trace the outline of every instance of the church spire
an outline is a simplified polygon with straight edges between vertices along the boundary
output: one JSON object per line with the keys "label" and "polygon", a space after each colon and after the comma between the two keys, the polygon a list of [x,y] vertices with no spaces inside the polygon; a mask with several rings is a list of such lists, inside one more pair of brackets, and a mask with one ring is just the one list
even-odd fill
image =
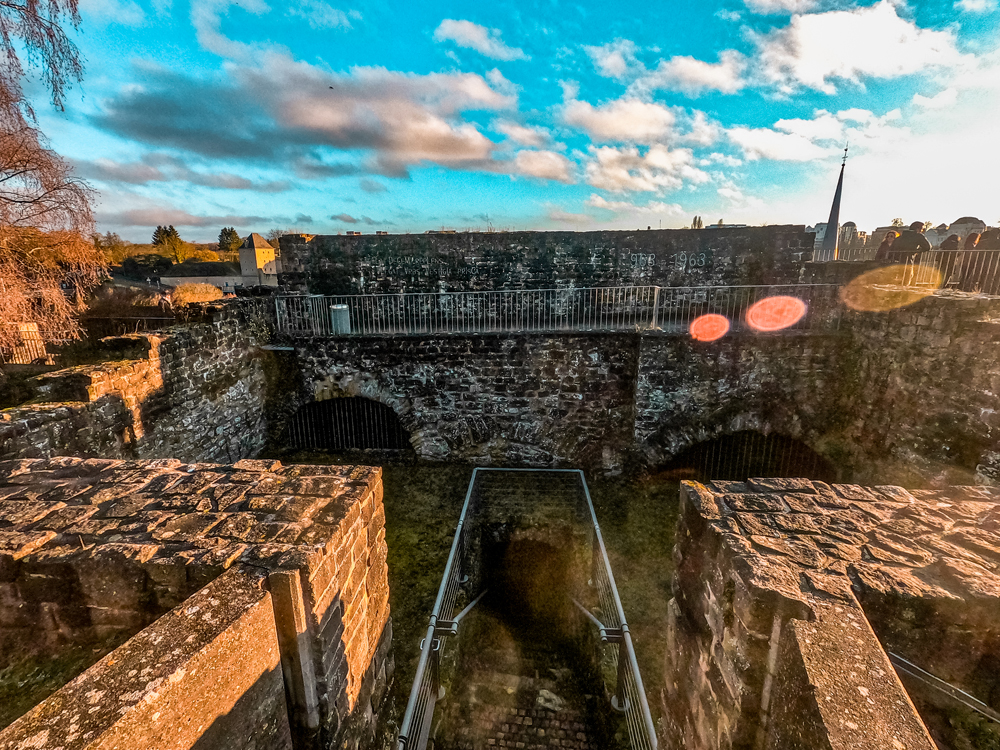
{"label": "church spire", "polygon": [[839,217],[843,183],[844,171],[846,164],[848,146],[845,146],[842,166],[821,248],[823,260],[834,260],[838,259],[839,223]]}

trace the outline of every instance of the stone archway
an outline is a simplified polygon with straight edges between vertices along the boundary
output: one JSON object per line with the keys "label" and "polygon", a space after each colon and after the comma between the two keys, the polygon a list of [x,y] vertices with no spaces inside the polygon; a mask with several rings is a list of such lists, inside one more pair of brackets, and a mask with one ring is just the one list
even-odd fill
{"label": "stone archway", "polygon": [[358,450],[401,451],[412,449],[410,435],[394,411],[388,406],[364,397],[342,397],[303,404],[289,420],[288,429],[289,447],[295,449],[333,451]]}
{"label": "stone archway", "polygon": [[828,482],[837,481],[836,470],[832,463],[801,440],[773,432],[766,434],[753,430],[743,430],[738,432],[723,434],[709,440],[698,442],[675,455],[671,460],[655,469],[655,473],[707,481],[714,480],[744,481],[752,477],[799,477]]}

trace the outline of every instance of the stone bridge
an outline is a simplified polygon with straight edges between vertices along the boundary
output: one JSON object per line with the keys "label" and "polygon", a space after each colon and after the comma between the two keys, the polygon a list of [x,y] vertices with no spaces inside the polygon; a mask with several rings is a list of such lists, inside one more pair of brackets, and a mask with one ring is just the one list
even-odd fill
{"label": "stone bridge", "polygon": [[[606,311],[630,310],[611,325],[581,325],[562,331],[552,324],[495,330],[427,327],[417,336],[370,330],[364,335],[283,335],[273,300],[240,301],[215,307],[169,331],[120,339],[112,362],[55,372],[43,377],[36,402],[0,414],[0,458],[79,455],[231,462],[254,456],[265,446],[287,447],[300,408],[344,397],[362,397],[393,410],[418,457],[485,465],[578,466],[611,473],[634,468],[659,470],[693,446],[744,431],[793,438],[827,461],[839,480],[919,486],[995,482],[1000,472],[998,325],[1000,298],[946,290],[909,296],[892,309],[862,312],[841,303],[837,291],[872,264],[811,262],[812,235],[795,226],[730,230],[363,237],[287,236],[281,240],[285,287],[332,294],[385,292],[392,305],[414,290],[431,299],[478,294],[484,311],[505,310],[497,295],[526,300],[555,285],[562,301],[599,286],[629,290],[628,305],[614,302]],[[809,324],[770,333],[736,325],[718,340],[700,341],[688,334],[685,301],[693,289],[777,289],[810,302]],[[826,284],[833,296],[816,305],[816,284]]]}
{"label": "stone bridge", "polygon": [[659,331],[472,334],[290,338],[275,355],[290,393],[267,416],[272,442],[283,443],[287,423],[304,403],[343,397],[364,397],[391,407],[409,432],[416,455],[433,460],[456,459],[492,465],[585,466],[616,472],[627,466],[659,467],[693,445],[746,430],[798,439],[832,463],[842,479],[915,482],[992,481],[997,467],[998,426],[994,393],[1000,372],[997,353],[996,299],[941,294],[895,311],[860,313],[845,309],[837,331],[738,332],[709,343]]}

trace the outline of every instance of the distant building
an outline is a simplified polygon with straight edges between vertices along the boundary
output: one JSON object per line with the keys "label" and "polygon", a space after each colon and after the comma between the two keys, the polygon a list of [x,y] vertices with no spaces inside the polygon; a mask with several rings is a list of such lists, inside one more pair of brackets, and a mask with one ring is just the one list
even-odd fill
{"label": "distant building", "polygon": [[241,275],[241,282],[244,287],[255,286],[278,286],[278,263],[274,247],[258,233],[250,233],[239,248],[239,256]]}

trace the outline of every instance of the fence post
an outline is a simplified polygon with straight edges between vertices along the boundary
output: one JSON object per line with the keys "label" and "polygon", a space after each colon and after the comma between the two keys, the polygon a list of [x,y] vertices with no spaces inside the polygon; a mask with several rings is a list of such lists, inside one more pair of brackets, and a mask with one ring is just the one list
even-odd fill
{"label": "fence post", "polygon": [[617,711],[624,712],[629,708],[626,687],[626,674],[628,657],[626,651],[624,638],[618,642],[617,676],[615,692],[611,699],[612,707]]}
{"label": "fence post", "polygon": [[651,328],[654,330],[658,329],[658,301],[660,290],[660,286],[654,287],[653,310],[652,315]]}

